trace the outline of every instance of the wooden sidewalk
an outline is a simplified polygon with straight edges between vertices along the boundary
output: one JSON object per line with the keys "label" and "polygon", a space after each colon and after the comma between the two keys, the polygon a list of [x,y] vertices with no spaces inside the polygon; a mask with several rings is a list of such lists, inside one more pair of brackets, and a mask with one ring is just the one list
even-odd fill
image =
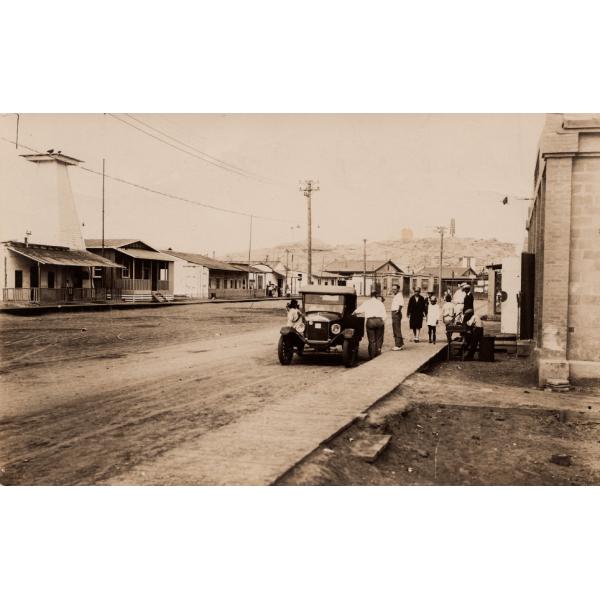
{"label": "wooden sidewalk", "polygon": [[[176,449],[149,463],[138,465],[133,469],[105,482],[112,485],[269,485],[322,444],[350,425],[356,417],[389,393],[446,347],[445,343],[436,345],[408,342],[405,350],[398,352],[387,351],[374,360],[366,362],[350,370],[340,368],[339,374],[309,390],[279,399],[237,421],[205,434],[193,442]],[[294,369],[293,365],[281,369]]]}

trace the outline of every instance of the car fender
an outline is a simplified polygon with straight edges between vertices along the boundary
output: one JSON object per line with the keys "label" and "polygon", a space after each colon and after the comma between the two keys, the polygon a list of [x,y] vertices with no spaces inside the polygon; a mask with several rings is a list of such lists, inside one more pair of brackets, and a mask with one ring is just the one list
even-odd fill
{"label": "car fender", "polygon": [[282,336],[286,336],[296,332],[292,329],[294,328],[290,326],[285,326],[281,328],[280,333]]}

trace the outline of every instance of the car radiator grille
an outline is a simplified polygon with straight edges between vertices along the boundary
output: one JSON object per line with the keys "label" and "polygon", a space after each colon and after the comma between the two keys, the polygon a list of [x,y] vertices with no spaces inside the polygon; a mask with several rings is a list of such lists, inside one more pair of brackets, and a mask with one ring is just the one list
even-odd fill
{"label": "car radiator grille", "polygon": [[327,341],[329,338],[328,331],[328,327],[327,323],[320,323],[321,328],[316,328],[314,324],[308,324],[306,331],[306,337],[308,340],[321,341]]}

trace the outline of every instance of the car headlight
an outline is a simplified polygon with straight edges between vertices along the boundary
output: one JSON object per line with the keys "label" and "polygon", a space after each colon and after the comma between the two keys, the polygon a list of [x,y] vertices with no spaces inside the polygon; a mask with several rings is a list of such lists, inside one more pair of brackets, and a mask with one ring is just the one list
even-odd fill
{"label": "car headlight", "polygon": [[336,335],[340,333],[341,331],[341,325],[338,323],[336,323],[332,325],[331,330],[332,334]]}
{"label": "car headlight", "polygon": [[296,327],[297,331],[301,333],[305,331],[306,326],[304,322],[300,322]]}

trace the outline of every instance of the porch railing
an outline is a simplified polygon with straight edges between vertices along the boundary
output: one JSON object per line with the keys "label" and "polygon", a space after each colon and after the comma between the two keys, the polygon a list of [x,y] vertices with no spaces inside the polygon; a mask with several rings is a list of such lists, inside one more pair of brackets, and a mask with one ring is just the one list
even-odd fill
{"label": "porch railing", "polygon": [[28,303],[51,304],[56,304],[74,302],[113,301],[121,301],[121,290],[112,288],[3,288],[3,302],[9,302]]}
{"label": "porch railing", "polygon": [[128,278],[126,279],[116,279],[112,282],[112,286],[119,289],[137,291],[169,291],[169,281],[158,281],[154,288],[151,279],[138,279]]}
{"label": "porch railing", "polygon": [[223,299],[246,298],[260,298],[266,296],[266,290],[262,289],[257,290],[255,289],[233,289],[213,288],[209,288],[209,298]]}

